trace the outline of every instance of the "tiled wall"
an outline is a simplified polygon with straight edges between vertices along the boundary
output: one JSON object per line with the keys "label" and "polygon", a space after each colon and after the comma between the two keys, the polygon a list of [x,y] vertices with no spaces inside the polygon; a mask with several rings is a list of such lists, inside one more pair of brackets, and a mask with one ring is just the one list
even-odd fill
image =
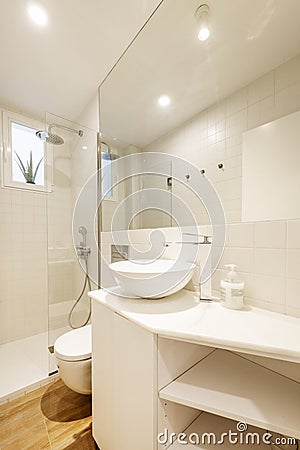
{"label": "tiled wall", "polygon": [[1,250],[0,261],[0,344],[42,332],[46,331],[47,327],[47,236],[46,213],[46,194],[0,188],[0,246]]}
{"label": "tiled wall", "polygon": [[[241,192],[242,168],[241,161],[243,132],[296,111],[300,110],[300,55],[299,55],[240,90],[216,105],[201,113],[179,128],[154,142],[143,150],[150,151],[165,152],[186,158],[200,168],[205,168],[207,175],[211,180],[219,193],[225,210],[227,222],[227,233],[226,248],[218,269],[212,279],[212,288],[218,292],[220,279],[224,278],[225,272],[222,267],[228,263],[236,263],[241,277],[246,283],[245,296],[249,303],[268,309],[300,317],[300,220],[258,222],[254,223],[241,223]],[[225,170],[221,171],[216,167],[219,162],[224,163]],[[204,217],[202,223],[206,223]]]}
{"label": "tiled wall", "polygon": [[[208,177],[213,183],[221,198],[226,213],[227,223],[241,222],[242,157],[242,133],[258,126],[299,110],[300,106],[300,55],[265,75],[194,117],[178,128],[155,141],[142,150],[163,152],[182,157],[194,164],[200,169],[205,169]],[[224,163],[224,170],[217,169],[219,163]],[[189,201],[188,194],[185,199]]]}
{"label": "tiled wall", "polygon": [[218,268],[212,279],[212,286],[214,290],[218,290],[220,281],[227,274],[223,264],[233,263],[237,264],[240,276],[245,282],[245,293],[246,301],[253,305],[293,316],[300,317],[300,240],[299,236],[300,220],[290,220],[288,221],[278,221],[232,224],[227,225],[227,234],[226,245],[222,259]]}
{"label": "tiled wall", "polygon": [[[225,264],[234,263],[238,265],[239,278],[245,282],[245,302],[261,308],[293,316],[300,317],[300,297],[299,293],[300,285],[300,220],[281,221],[233,224],[226,225],[226,244],[221,261],[211,280],[212,292],[214,296],[220,296],[220,280],[226,277]],[[149,250],[151,229],[141,229],[128,231],[130,246],[129,255],[131,259],[143,259],[143,255],[136,252],[145,252]],[[197,268],[193,277],[187,288],[191,290],[198,290],[200,268],[206,255],[204,246],[200,246],[198,255]],[[101,253],[106,262],[110,264],[110,247],[112,243],[112,234],[105,231],[102,235]],[[178,228],[162,228],[166,240],[175,242],[182,239]],[[102,268],[102,287],[107,287],[115,285],[112,275],[103,263]],[[162,257],[166,259],[175,259],[180,251],[180,245],[174,244],[169,247],[165,248]],[[114,243],[123,244],[128,241],[124,232],[114,232]],[[208,226],[199,226],[197,231],[201,234],[211,233]]]}
{"label": "tiled wall", "polygon": [[[0,188],[0,344],[28,337],[48,330],[48,297],[49,299],[49,327],[53,340],[57,335],[56,330],[66,328],[68,313],[75,299],[81,291],[84,280],[84,274],[78,263],[73,249],[72,230],[72,217],[74,205],[81,187],[96,167],[96,133],[93,133],[88,154],[75,147],[69,138],[63,146],[53,147],[53,177],[54,187],[51,193],[39,193],[24,190]],[[85,318],[90,301],[86,298],[85,303],[80,305],[75,314],[75,320]],[[49,121],[55,123],[58,118],[48,117]]]}

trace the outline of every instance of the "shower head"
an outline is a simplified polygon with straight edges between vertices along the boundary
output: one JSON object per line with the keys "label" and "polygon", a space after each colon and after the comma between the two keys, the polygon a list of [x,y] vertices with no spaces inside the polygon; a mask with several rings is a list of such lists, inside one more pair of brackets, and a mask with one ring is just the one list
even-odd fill
{"label": "shower head", "polygon": [[47,131],[46,132],[41,130],[37,131],[36,134],[37,137],[44,142],[46,142],[55,145],[61,145],[64,143],[64,139],[60,136],[51,132],[54,127],[61,129],[78,134],[81,138],[84,134],[82,130],[78,130],[60,125],[56,124],[50,124]]}
{"label": "shower head", "polygon": [[64,142],[63,138],[58,135],[40,130],[36,132],[36,136],[41,140],[44,142],[46,142],[55,145],[62,145]]}
{"label": "shower head", "polygon": [[101,144],[103,144],[108,148],[108,152],[105,152],[101,151],[101,158],[104,160],[108,160],[110,161],[115,160],[119,158],[119,155],[112,153],[110,146],[105,142],[103,140]]}

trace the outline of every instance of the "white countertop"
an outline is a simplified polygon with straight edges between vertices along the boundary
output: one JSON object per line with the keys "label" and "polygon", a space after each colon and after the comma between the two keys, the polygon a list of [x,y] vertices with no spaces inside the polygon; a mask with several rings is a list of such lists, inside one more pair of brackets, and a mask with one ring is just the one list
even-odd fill
{"label": "white countertop", "polygon": [[[161,336],[224,349],[300,363],[300,319],[252,307],[246,307],[245,310],[238,311],[226,309],[218,302],[199,302],[197,294],[191,291],[183,290],[171,296],[160,300],[130,299],[110,293],[102,289],[89,292],[89,296],[120,315],[151,332]],[[114,291],[118,293],[118,287]]]}

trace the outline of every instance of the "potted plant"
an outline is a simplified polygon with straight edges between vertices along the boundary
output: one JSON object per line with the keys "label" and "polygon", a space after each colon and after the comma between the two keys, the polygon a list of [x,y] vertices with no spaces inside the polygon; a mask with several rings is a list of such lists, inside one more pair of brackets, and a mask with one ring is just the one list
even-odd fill
{"label": "potted plant", "polygon": [[26,167],[23,163],[20,157],[16,151],[15,153],[17,157],[16,161],[26,181],[26,183],[35,184],[35,180],[41,163],[44,158],[41,158],[41,159],[36,166],[35,171],[33,166],[32,151],[30,151],[30,154],[29,161],[26,162]]}

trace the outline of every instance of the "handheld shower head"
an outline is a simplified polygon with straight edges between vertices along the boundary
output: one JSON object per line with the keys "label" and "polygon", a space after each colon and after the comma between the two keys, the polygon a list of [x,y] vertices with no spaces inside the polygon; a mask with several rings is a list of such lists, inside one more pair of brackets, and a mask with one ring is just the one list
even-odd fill
{"label": "handheld shower head", "polygon": [[84,236],[88,235],[87,234],[87,230],[84,226],[80,226],[78,229],[78,232]]}
{"label": "handheld shower head", "polygon": [[86,242],[87,230],[84,226],[80,226],[78,229],[78,233],[82,235],[82,242],[79,244],[82,245],[84,247],[86,247]]}

